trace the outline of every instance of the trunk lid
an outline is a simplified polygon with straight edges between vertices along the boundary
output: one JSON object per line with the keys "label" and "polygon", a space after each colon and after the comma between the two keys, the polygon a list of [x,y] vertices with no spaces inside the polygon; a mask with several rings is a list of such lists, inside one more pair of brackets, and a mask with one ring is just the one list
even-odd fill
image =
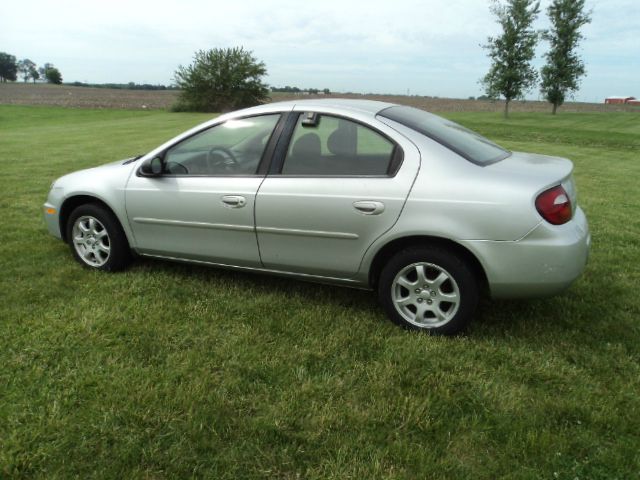
{"label": "trunk lid", "polygon": [[562,185],[570,199],[572,211],[575,212],[577,205],[577,193],[572,175],[573,169],[573,164],[570,160],[563,158],[523,152],[512,152],[512,155],[501,161],[485,167],[497,174],[502,175],[510,181],[520,182],[530,188],[534,198],[540,193],[555,185]]}
{"label": "trunk lid", "polygon": [[519,176],[524,176],[528,178],[536,178],[542,183],[549,184],[555,181],[563,180],[571,175],[573,168],[572,162],[568,159],[537,154],[521,152],[512,152],[512,155],[485,168],[493,169],[491,170],[506,172]]}

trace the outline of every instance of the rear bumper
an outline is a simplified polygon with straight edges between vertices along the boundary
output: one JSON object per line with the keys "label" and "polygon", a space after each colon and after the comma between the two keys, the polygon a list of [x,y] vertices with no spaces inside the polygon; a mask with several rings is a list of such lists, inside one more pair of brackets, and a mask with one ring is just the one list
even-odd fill
{"label": "rear bumper", "polygon": [[536,297],[552,295],[560,292],[569,287],[583,272],[587,262],[591,241],[587,220],[582,210],[578,207],[572,220],[565,225],[555,226],[542,222],[522,239],[514,242],[486,241],[467,241],[462,243],[474,252],[485,268],[491,294],[493,298],[526,297]]}

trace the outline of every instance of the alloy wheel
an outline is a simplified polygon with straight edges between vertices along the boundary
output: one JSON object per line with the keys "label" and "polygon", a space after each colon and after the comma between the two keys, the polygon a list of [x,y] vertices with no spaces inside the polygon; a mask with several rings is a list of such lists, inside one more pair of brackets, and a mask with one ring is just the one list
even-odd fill
{"label": "alloy wheel", "polygon": [[452,275],[440,266],[431,263],[419,262],[404,267],[395,277],[391,286],[391,295],[393,304],[398,313],[408,322],[420,328],[435,328],[444,325],[454,318],[459,308],[461,299],[458,285]]}
{"label": "alloy wheel", "polygon": [[110,253],[110,241],[108,232],[102,223],[94,217],[86,215],[78,218],[73,225],[72,235],[74,248],[81,260],[91,267],[101,267],[108,261]]}

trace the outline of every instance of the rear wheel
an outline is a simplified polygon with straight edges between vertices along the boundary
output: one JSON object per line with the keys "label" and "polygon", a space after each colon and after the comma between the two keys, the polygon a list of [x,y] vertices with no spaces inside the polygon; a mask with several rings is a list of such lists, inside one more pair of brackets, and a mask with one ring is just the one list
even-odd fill
{"label": "rear wheel", "polygon": [[479,294],[478,282],[473,272],[459,256],[439,247],[413,247],[401,251],[391,258],[381,273],[378,290],[380,301],[391,320],[407,329],[425,331],[430,333],[452,335],[460,332],[466,328],[474,315],[478,301]]}
{"label": "rear wheel", "polygon": [[131,255],[128,242],[120,224],[113,214],[104,207],[94,204],[86,204],[77,207],[71,214],[68,220],[66,234],[74,257],[85,267],[107,271],[117,271],[125,268],[131,262]]}

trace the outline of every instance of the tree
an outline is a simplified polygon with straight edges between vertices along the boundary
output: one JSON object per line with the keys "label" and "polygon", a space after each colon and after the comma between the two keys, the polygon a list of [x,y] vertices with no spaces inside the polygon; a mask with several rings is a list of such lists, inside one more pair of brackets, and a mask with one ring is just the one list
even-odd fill
{"label": "tree", "polygon": [[34,84],[40,77],[40,75],[38,69],[34,66],[30,68],[29,73],[29,75],[33,82]]}
{"label": "tree", "polygon": [[550,48],[545,56],[547,63],[541,70],[541,92],[553,106],[552,114],[556,114],[557,108],[563,104],[567,96],[578,90],[580,78],[586,74],[584,63],[576,51],[580,41],[584,38],[580,31],[582,27],[591,22],[590,13],[584,11],[585,0],[554,0],[547,10],[552,27],[542,35],[550,44]]}
{"label": "tree", "polygon": [[62,84],[62,76],[59,70],[51,65],[50,67],[45,70],[45,77],[48,82],[48,83],[57,84],[57,85]]}
{"label": "tree", "polygon": [[504,5],[495,0],[490,8],[503,30],[499,37],[489,37],[486,45],[482,46],[487,50],[492,63],[489,71],[482,80],[487,94],[490,98],[498,98],[501,94],[505,99],[504,115],[508,118],[510,102],[514,99],[521,98],[532,88],[537,80],[537,73],[531,64],[540,34],[531,27],[539,12],[539,0],[507,0]]}
{"label": "tree", "polygon": [[268,99],[268,86],[262,82],[262,78],[266,73],[265,65],[241,47],[234,48],[216,48],[205,51],[201,50],[196,52],[193,63],[187,67],[179,66],[175,74],[175,80],[181,91],[175,110],[190,110],[216,112],[221,111],[227,111],[259,104]]}
{"label": "tree", "polygon": [[18,72],[22,75],[25,84],[31,77],[32,72],[36,70],[36,64],[29,59],[23,59],[18,62],[17,67]]}
{"label": "tree", "polygon": [[46,77],[46,70],[55,66],[51,63],[47,62],[42,67],[38,68],[39,77],[45,79]]}
{"label": "tree", "polygon": [[16,57],[4,52],[0,52],[0,79],[4,84],[8,81],[15,81],[17,78],[17,68]]}

